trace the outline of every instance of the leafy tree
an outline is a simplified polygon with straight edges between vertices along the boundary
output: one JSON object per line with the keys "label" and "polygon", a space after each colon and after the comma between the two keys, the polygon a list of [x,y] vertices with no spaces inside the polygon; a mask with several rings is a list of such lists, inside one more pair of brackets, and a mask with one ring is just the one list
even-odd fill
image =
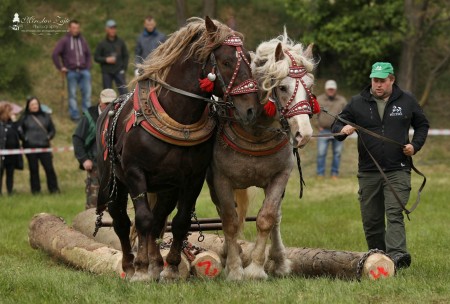
{"label": "leafy tree", "polygon": [[12,0],[2,0],[0,3],[0,16],[5,16],[0,21],[0,93],[3,93],[8,96],[17,96],[21,94],[24,94],[30,90],[30,86],[24,58],[24,46],[20,36],[21,35],[20,31],[14,31],[11,27],[13,24],[14,13],[22,13],[22,1]]}
{"label": "leafy tree", "polygon": [[401,47],[406,25],[403,15],[403,2],[399,0],[313,0],[286,0],[287,12],[298,21],[304,31],[301,41],[308,43],[312,42],[316,44],[323,62],[327,65],[333,65],[338,67],[337,71],[351,86],[359,88],[368,81],[368,74],[374,61],[389,61],[396,64]]}

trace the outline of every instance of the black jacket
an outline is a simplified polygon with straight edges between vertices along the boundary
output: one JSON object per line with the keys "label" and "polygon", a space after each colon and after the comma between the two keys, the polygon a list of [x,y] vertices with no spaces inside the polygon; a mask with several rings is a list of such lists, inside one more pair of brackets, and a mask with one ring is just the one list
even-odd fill
{"label": "black jacket", "polygon": [[[18,124],[11,121],[6,122],[0,122],[0,149],[20,149],[20,143],[18,129]],[[2,156],[2,164],[6,166],[7,165],[13,165],[17,169],[23,169],[23,159],[21,154],[15,154],[13,155],[6,155]]]}
{"label": "black jacket", "polygon": [[[19,121],[19,135],[23,142],[23,148],[45,148],[50,147],[50,141],[55,135],[56,131],[53,123],[51,118],[49,114],[42,112],[35,113],[25,113]],[[40,124],[36,122],[35,118],[39,120]]]}
{"label": "black jacket", "polygon": [[[97,159],[97,148],[95,140],[96,122],[98,120],[99,114],[98,106],[93,106],[88,109],[88,112],[92,118],[94,124],[93,129],[90,126],[90,122],[85,112],[81,119],[72,137],[72,140],[74,148],[74,153],[80,165],[80,169],[84,169],[82,165],[86,160],[92,160],[96,165]],[[89,142],[85,141],[89,138],[93,138]],[[93,130],[94,134],[90,134]]]}
{"label": "black jacket", "polygon": [[[129,57],[128,51],[125,42],[117,36],[112,41],[107,38],[100,42],[95,51],[94,58],[96,62],[100,63],[101,67],[102,73],[109,73],[113,74],[118,73],[123,70],[126,71],[127,69]],[[106,63],[106,57],[112,56],[114,53],[116,56],[116,64],[110,64]]]}
{"label": "black jacket", "polygon": [[[376,102],[372,97],[370,91],[371,86],[366,87],[359,95],[353,96],[350,102],[343,110],[340,116],[345,119],[380,135],[391,139],[404,145],[411,143],[413,146],[416,153],[421,149],[425,142],[428,133],[429,123],[417,101],[411,94],[403,91],[395,84],[394,84],[392,93],[386,105],[382,121],[379,115]],[[359,132],[358,142],[359,162],[359,171],[376,171],[378,170],[361,142],[362,139],[369,150],[384,171],[405,170],[410,170],[410,165],[406,156],[403,152],[401,146],[391,143],[383,141],[365,133]],[[346,125],[340,121],[336,121],[332,128],[332,132],[339,132]],[[414,130],[414,134],[411,142],[409,139],[409,130],[412,125]],[[347,137],[343,135],[334,137],[342,141]]]}

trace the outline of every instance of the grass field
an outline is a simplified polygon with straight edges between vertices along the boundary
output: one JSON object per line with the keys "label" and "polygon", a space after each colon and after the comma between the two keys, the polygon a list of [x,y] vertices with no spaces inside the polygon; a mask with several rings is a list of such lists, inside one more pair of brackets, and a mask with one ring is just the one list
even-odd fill
{"label": "grass field", "polygon": [[[145,283],[128,283],[115,276],[99,276],[69,267],[53,259],[43,252],[31,248],[28,243],[28,224],[34,214],[41,212],[51,213],[62,217],[70,224],[73,217],[84,208],[83,173],[78,169],[71,153],[60,153],[54,155],[62,192],[60,195],[29,195],[28,170],[16,174],[16,193],[13,197],[4,196],[0,198],[0,303],[241,303],[245,301],[256,303],[450,303],[450,264],[447,259],[450,249],[450,226],[448,202],[450,179],[447,173],[450,167],[446,157],[450,144],[445,137],[430,137],[424,149],[415,158],[416,166],[428,176],[428,183],[422,196],[422,203],[412,215],[412,221],[407,223],[408,244],[413,260],[411,268],[399,272],[395,278],[379,281],[346,281],[329,278],[299,278],[271,279],[261,282],[230,283],[221,278],[214,281],[204,281],[197,279],[171,284]],[[298,173],[294,172],[289,184],[283,206],[282,231],[286,246],[321,248],[354,251],[366,251],[356,194],[357,189],[355,141],[350,139],[345,143],[340,181],[315,181],[315,142],[302,151],[302,164],[307,185],[303,200],[298,200]],[[216,216],[206,187],[197,201],[197,212],[199,217]],[[260,191],[255,191],[251,214],[256,214],[262,195]],[[245,239],[253,240],[255,233],[254,224],[248,224]],[[417,190],[421,180],[413,174],[413,191]],[[66,144],[69,139],[59,138],[58,146]]]}

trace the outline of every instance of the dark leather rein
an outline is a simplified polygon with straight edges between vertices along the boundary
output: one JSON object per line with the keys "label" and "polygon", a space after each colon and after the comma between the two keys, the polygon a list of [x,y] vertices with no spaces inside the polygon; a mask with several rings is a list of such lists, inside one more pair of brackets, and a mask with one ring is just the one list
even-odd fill
{"label": "dark leather rein", "polygon": [[[417,207],[420,201],[421,193],[426,184],[426,176],[415,167],[411,156],[407,156],[409,162],[412,169],[419,175],[423,177],[423,181],[418,191],[416,201],[410,209],[407,209],[394,189],[392,185],[383,171],[381,167],[367,147],[361,136],[359,137],[364,147],[376,166],[386,183],[396,199],[398,203],[404,211],[407,216],[408,220],[410,220],[409,214],[413,212]],[[346,124],[351,126],[356,129],[357,133],[362,132],[372,136],[383,141],[391,143],[399,146],[404,147],[404,144],[402,144],[389,138],[380,135],[374,132],[362,127],[343,118],[338,115],[335,115],[323,108],[321,108],[322,111],[336,119]],[[343,135],[341,134],[334,134],[337,135]]]}

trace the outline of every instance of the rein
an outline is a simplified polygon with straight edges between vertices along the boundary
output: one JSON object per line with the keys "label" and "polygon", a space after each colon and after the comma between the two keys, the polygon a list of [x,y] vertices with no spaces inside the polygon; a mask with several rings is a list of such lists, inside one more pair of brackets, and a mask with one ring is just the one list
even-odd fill
{"label": "rein", "polygon": [[[423,177],[423,181],[417,193],[417,197],[415,202],[411,208],[407,209],[395,191],[392,185],[383,171],[381,167],[374,157],[368,149],[366,145],[361,136],[359,137],[364,147],[371,158],[396,199],[398,203],[404,211],[407,216],[408,220],[410,220],[409,214],[413,212],[417,207],[420,201],[421,193],[426,184],[426,176],[421,172],[414,166],[412,157],[407,155],[407,157],[414,172]],[[325,108],[320,109],[327,114],[340,121],[351,126],[357,130],[357,133],[362,132],[372,136],[383,141],[398,145],[399,146],[404,147],[404,144],[402,144],[389,138],[385,137],[340,117],[339,115],[335,115],[326,110]],[[342,133],[337,133],[337,135],[342,135]]]}

